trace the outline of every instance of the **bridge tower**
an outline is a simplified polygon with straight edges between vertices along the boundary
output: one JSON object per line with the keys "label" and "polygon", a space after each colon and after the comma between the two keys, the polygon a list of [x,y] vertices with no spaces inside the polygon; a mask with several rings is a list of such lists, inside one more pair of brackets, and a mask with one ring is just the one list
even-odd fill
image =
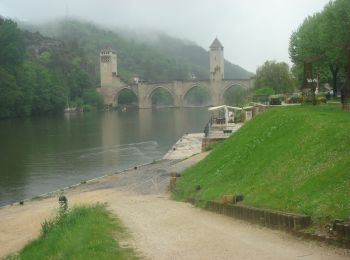
{"label": "bridge tower", "polygon": [[210,47],[209,55],[210,77],[210,91],[212,99],[212,104],[213,106],[217,106],[222,104],[222,100],[220,100],[220,95],[222,87],[222,83],[224,78],[224,55],[223,50],[224,48],[220,42],[216,37]]}
{"label": "bridge tower", "polygon": [[110,48],[107,48],[100,51],[100,73],[101,87],[109,87],[109,88],[113,87],[113,78],[117,77],[117,55],[116,51]]}
{"label": "bridge tower", "polygon": [[213,81],[219,81],[223,79],[224,79],[224,55],[223,50],[224,48],[220,42],[216,37],[210,47],[209,55],[210,75],[210,80]]}

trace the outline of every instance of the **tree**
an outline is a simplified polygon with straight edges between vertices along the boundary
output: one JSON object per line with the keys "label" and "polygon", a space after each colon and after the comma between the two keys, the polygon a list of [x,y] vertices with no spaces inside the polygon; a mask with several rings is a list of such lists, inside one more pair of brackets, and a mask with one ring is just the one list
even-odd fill
{"label": "tree", "polygon": [[[322,11],[306,18],[298,30],[292,33],[289,46],[289,53],[292,61],[296,67],[302,67],[304,62],[308,62],[312,63],[314,70],[324,78],[328,77],[325,69],[327,67],[332,76],[332,82],[334,95],[337,95],[337,80],[342,69],[347,78],[347,92],[349,95],[350,85],[350,37],[348,31],[350,24],[350,2],[346,0],[338,0],[329,2]],[[295,69],[295,71],[301,71],[301,69]]]}
{"label": "tree", "polygon": [[263,65],[257,68],[256,75],[254,82],[254,88],[257,89],[266,87],[270,87],[277,93],[286,93],[294,91],[294,81],[288,65],[287,63],[283,62],[279,63],[275,61],[266,61]]}
{"label": "tree", "polygon": [[17,24],[11,20],[7,19],[2,19],[0,16],[0,66],[1,66],[9,71],[14,69],[15,67],[23,62],[25,53],[25,48],[21,31],[17,28]]}
{"label": "tree", "polygon": [[248,103],[248,90],[243,87],[239,85],[238,85],[230,87],[225,93],[224,96],[224,103],[227,105],[242,107]]}

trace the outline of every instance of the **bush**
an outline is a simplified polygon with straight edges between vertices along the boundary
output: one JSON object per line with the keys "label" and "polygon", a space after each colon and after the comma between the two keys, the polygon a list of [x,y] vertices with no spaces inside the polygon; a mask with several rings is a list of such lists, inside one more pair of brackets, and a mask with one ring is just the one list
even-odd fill
{"label": "bush", "polygon": [[84,112],[88,112],[92,110],[92,106],[88,104],[84,104],[83,107],[82,106]]}
{"label": "bush", "polygon": [[322,104],[327,103],[327,98],[322,96],[323,97],[317,97],[317,103],[319,104],[324,103]]}
{"label": "bush", "polygon": [[[327,103],[327,101],[326,97],[322,96],[318,97],[316,97],[316,104],[322,104]],[[313,104],[313,98],[310,96],[306,97],[305,96],[302,100],[302,103],[309,104]]]}
{"label": "bush", "polygon": [[293,96],[291,97],[286,100],[287,102],[288,103],[293,104],[302,103],[302,97],[300,96]]}
{"label": "bush", "polygon": [[83,95],[83,99],[84,103],[97,108],[98,109],[99,109],[103,108],[104,104],[103,96],[98,93],[97,93],[95,89],[87,91]]}

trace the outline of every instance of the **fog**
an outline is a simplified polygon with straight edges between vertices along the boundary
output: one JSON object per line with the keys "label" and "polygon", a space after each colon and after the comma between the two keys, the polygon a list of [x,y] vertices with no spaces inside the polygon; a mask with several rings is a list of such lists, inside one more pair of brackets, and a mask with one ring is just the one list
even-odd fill
{"label": "fog", "polygon": [[160,30],[177,37],[192,40],[207,50],[213,39],[217,36],[225,48],[225,58],[229,61],[255,73],[256,68],[267,60],[285,61],[289,63],[288,46],[289,38],[293,30],[296,30],[307,16],[321,10],[328,0],[220,0],[83,0],[66,1],[61,0],[0,0],[0,15],[32,23],[36,23],[64,17],[76,17],[95,22],[103,25],[134,29],[145,29]]}

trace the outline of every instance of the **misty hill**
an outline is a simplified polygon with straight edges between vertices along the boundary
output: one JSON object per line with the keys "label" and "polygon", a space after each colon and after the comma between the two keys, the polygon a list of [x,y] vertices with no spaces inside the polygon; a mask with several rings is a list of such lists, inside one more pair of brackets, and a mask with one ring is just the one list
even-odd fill
{"label": "misty hill", "polygon": [[[118,33],[128,38],[137,42],[144,43],[148,45],[156,47],[162,54],[194,64],[201,67],[204,71],[204,78],[208,78],[209,65],[208,61],[209,59],[209,55],[208,50],[203,48],[199,46],[195,43],[191,41],[183,39],[172,37],[162,32],[141,31],[133,30],[125,30],[117,28]],[[225,59],[225,78],[230,79],[248,79],[255,75],[248,71],[237,65],[233,64]]]}
{"label": "misty hill", "polygon": [[[98,84],[98,79],[99,63],[98,59],[99,51],[107,46],[116,49],[118,54],[118,72],[123,79],[127,81],[131,81],[132,75],[136,74],[146,81],[160,81],[180,79],[190,79],[191,74],[195,74],[198,79],[207,79],[209,76],[208,51],[189,41],[177,39],[169,36],[163,33],[153,32],[136,32],[124,30],[116,28],[110,29],[87,22],[75,20],[59,20],[52,22],[35,26],[21,25],[26,29],[33,31],[38,31],[45,36],[55,38],[70,45],[76,45],[77,49],[81,49],[83,55],[88,61],[87,67],[94,67],[96,78],[96,84]],[[230,78],[243,79],[250,78],[253,74],[238,66],[225,61],[225,77]]]}

